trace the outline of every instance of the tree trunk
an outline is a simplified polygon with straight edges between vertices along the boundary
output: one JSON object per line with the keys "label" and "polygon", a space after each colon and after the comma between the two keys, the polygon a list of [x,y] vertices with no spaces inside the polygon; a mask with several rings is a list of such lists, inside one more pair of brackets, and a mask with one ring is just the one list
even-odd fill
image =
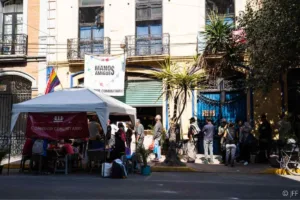
{"label": "tree trunk", "polygon": [[170,86],[168,84],[167,89],[166,96],[167,100],[167,104],[168,114],[168,118],[170,121],[171,117],[170,104],[169,99],[170,101],[169,97],[170,98],[169,92],[168,91],[170,90]]}
{"label": "tree trunk", "polygon": [[176,124],[175,124],[171,127],[170,131],[169,146],[169,147],[167,155],[166,154],[165,164],[169,166],[185,166],[185,164],[181,162],[177,154],[176,133]]}
{"label": "tree trunk", "polygon": [[184,97],[182,107],[180,112],[179,113],[178,117],[176,119],[175,123],[177,123],[181,117],[183,113],[183,112],[185,109],[185,108],[187,101],[187,89],[185,89],[184,92]]}
{"label": "tree trunk", "polygon": [[173,104],[174,107],[172,120],[176,123],[178,121],[177,112],[178,106],[178,102],[181,91],[177,91],[175,96],[174,97],[174,106]]}

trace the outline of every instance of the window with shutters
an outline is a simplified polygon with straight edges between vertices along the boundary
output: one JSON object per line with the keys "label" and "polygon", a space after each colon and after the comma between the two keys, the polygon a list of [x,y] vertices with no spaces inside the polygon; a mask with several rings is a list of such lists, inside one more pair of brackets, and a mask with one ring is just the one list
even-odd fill
{"label": "window with shutters", "polygon": [[2,41],[0,45],[1,46],[0,48],[1,54],[9,55],[12,54],[23,54],[27,53],[27,36],[23,34],[23,1],[21,0],[2,0],[1,2],[2,12],[0,18],[2,22]]}
{"label": "window with shutters", "polygon": [[137,0],[136,5],[136,50],[135,54],[140,56],[145,55],[158,55],[162,54],[163,50],[162,31],[162,0]]}
{"label": "window with shutters", "polygon": [[162,18],[162,1],[154,1],[148,0],[146,1],[137,1],[136,6],[136,21],[157,20],[161,20]]}
{"label": "window with shutters", "polygon": [[[235,0],[206,0],[206,15],[209,15],[210,12],[213,11],[217,12],[219,15],[225,16],[225,22],[229,23],[230,24],[234,24],[235,22]],[[207,23],[210,23],[208,19],[208,16],[207,19]]]}
{"label": "window with shutters", "polygon": [[79,17],[79,47],[80,53],[80,57],[84,56],[84,54],[104,54],[104,9],[103,0],[80,0]]}

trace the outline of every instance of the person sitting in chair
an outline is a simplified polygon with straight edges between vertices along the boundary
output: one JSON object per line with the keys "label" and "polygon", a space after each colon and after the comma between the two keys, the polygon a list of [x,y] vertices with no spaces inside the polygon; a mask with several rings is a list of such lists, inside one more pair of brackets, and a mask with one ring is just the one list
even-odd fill
{"label": "person sitting in chair", "polygon": [[74,154],[74,150],[72,145],[72,141],[70,140],[66,140],[65,139],[64,144],[62,148],[63,154],[66,155],[72,155]]}

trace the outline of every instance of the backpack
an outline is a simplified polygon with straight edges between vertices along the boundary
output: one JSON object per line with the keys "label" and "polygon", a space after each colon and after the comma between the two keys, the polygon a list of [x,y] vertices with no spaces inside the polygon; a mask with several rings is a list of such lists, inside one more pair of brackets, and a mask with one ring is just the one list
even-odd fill
{"label": "backpack", "polygon": [[201,133],[201,131],[199,127],[196,125],[192,124],[190,125],[191,133],[193,136],[197,135]]}
{"label": "backpack", "polygon": [[118,179],[122,179],[127,178],[127,173],[125,167],[120,159],[117,159],[114,161],[113,162],[111,170],[111,178]]}
{"label": "backpack", "polygon": [[34,154],[43,155],[44,153],[44,140],[40,139],[39,139],[35,140],[35,141],[32,148],[32,154]]}

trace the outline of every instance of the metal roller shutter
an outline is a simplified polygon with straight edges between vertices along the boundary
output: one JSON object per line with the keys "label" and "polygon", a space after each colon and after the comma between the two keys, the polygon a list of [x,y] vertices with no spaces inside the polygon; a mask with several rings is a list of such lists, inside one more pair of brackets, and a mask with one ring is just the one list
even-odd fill
{"label": "metal roller shutter", "polygon": [[162,97],[160,97],[160,96],[162,92],[162,83],[161,81],[153,80],[131,80],[125,82],[125,95],[121,97],[114,97],[117,99],[129,105],[136,107],[153,107],[162,106]]}

